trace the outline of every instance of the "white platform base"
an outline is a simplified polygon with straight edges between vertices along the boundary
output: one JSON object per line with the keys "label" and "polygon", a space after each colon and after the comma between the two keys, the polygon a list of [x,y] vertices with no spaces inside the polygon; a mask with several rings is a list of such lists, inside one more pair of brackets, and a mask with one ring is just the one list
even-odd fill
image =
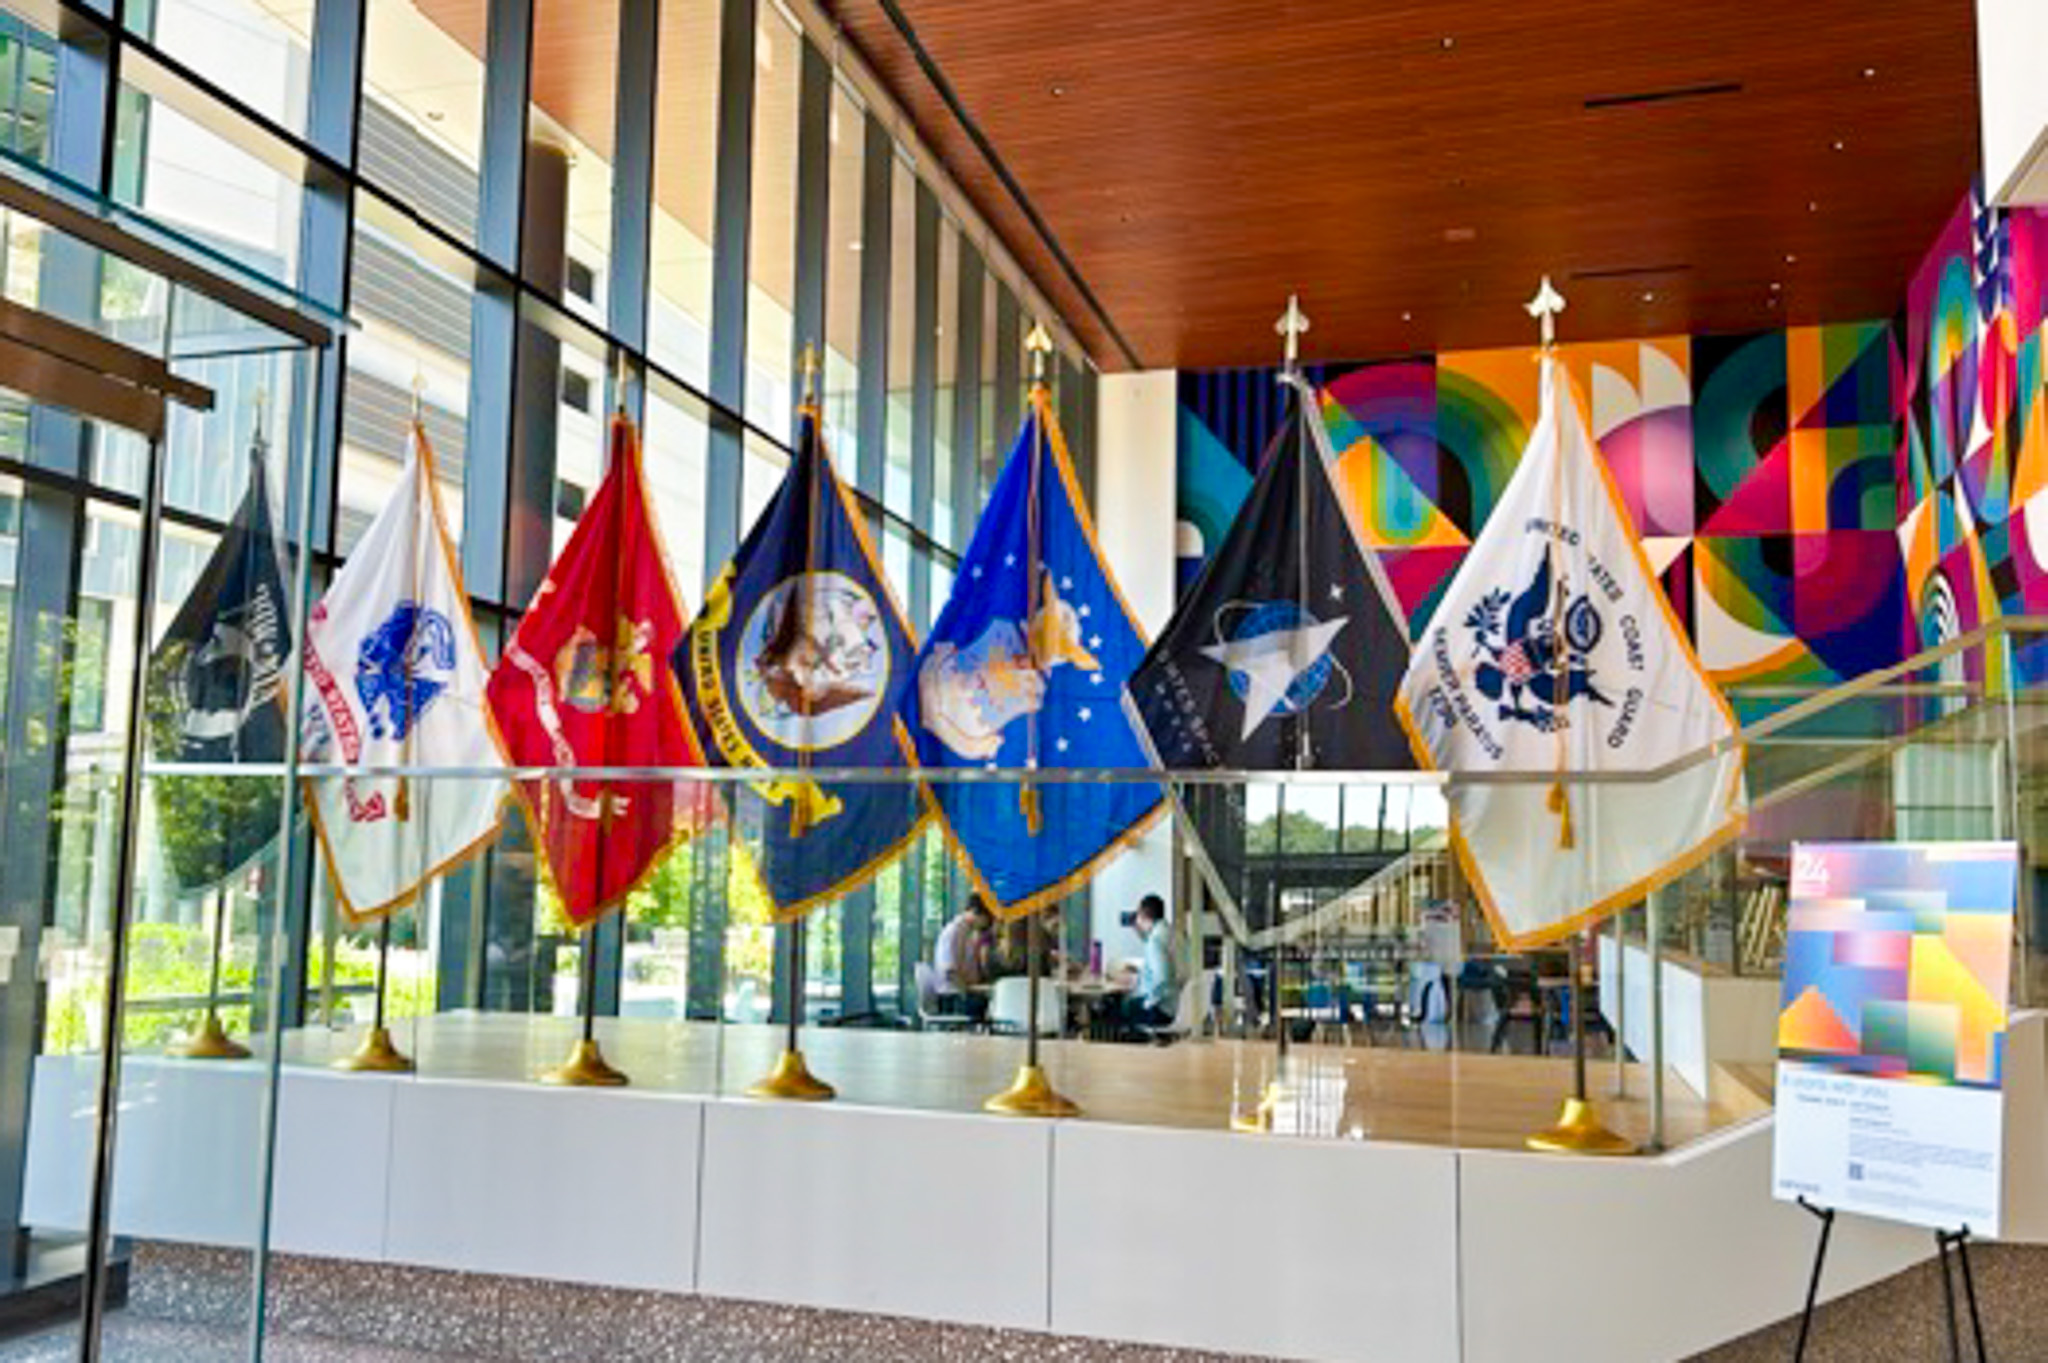
{"label": "white platform base", "polygon": [[[1667,1158],[1615,1162],[990,1117],[362,1075],[287,1068],[282,1082],[273,1247],[290,1252],[678,1292],[693,1292],[1300,1359],[1420,1362],[1677,1359],[1797,1310],[1812,1245],[1811,1220],[1768,1196],[1769,1121],[1756,1122]],[[138,1057],[126,1066],[114,1203],[120,1234],[245,1247],[256,1237],[263,1069]],[[26,1195],[32,1224],[76,1228],[85,1220],[94,1058],[38,1062]],[[1930,1252],[1928,1237],[1851,1219],[1837,1228],[1825,1286],[1830,1297],[1891,1274]]]}

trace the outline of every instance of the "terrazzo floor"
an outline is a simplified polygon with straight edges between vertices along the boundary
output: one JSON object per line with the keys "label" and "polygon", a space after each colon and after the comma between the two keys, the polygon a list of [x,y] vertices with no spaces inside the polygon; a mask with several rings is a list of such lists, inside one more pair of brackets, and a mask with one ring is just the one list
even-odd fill
{"label": "terrazzo floor", "polygon": [[[1247,1358],[705,1297],[592,1288],[532,1280],[275,1255],[270,1264],[265,1358],[280,1363],[742,1363],[1116,1363],[1258,1363]],[[136,1246],[128,1303],[108,1316],[101,1355],[111,1363],[242,1363],[247,1357],[249,1257],[239,1252],[145,1243]],[[76,1327],[0,1341],[0,1363],[56,1363],[76,1357]]]}

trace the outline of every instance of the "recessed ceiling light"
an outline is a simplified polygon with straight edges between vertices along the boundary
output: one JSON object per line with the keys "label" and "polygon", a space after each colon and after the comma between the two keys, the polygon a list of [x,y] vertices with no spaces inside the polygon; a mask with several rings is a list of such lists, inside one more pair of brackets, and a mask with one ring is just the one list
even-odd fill
{"label": "recessed ceiling light", "polygon": [[1770,290],[1774,293],[1782,291],[1782,282],[1773,280],[1769,286]]}
{"label": "recessed ceiling light", "polygon": [[1872,66],[1867,66],[1862,69],[1862,75],[1865,80],[1874,79],[1877,75],[1877,69]]}
{"label": "recessed ceiling light", "polygon": [[1845,151],[1846,145],[1844,139],[1835,139],[1832,143],[1832,150],[1838,153]]}
{"label": "recessed ceiling light", "polygon": [[1413,318],[1412,311],[1404,310],[1401,315],[1402,322],[1412,322]]}
{"label": "recessed ceiling light", "polygon": [[1785,264],[1796,264],[1798,258],[1796,254],[1792,253],[1787,253],[1784,258]]}
{"label": "recessed ceiling light", "polygon": [[1445,242],[1456,243],[1472,242],[1478,235],[1476,229],[1468,226],[1446,228],[1443,235]]}
{"label": "recessed ceiling light", "polygon": [[1440,39],[1440,46],[1442,50],[1447,51],[1453,50],[1456,45],[1456,40],[1454,36],[1446,35]]}
{"label": "recessed ceiling light", "polygon": [[1053,98],[1062,98],[1065,93],[1064,87],[1056,84],[1050,87],[1050,93]]}
{"label": "recessed ceiling light", "polygon": [[1817,201],[1809,201],[1807,206],[1809,213],[1818,213],[1821,207]]}
{"label": "recessed ceiling light", "polygon": [[1644,291],[1641,296],[1641,301],[1645,303],[1653,303],[1657,297],[1654,291]]}

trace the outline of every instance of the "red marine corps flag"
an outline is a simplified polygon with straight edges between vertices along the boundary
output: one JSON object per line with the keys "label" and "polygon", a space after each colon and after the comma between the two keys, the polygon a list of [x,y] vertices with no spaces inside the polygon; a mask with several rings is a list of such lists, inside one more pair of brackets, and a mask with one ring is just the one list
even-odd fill
{"label": "red marine corps flag", "polygon": [[[489,701],[513,765],[560,767],[696,767],[703,763],[665,660],[683,638],[686,622],[647,505],[636,432],[622,414],[611,422],[609,468],[566,546],[543,581],[488,684]],[[575,925],[589,925],[638,886],[676,843],[701,829],[715,805],[707,789],[682,781],[580,779],[564,775],[515,783],[542,858],[542,870]]]}

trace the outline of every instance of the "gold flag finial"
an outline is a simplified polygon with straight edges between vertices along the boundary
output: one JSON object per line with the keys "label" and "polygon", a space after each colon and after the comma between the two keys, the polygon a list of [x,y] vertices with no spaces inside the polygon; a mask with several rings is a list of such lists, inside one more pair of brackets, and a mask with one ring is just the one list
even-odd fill
{"label": "gold flag finial", "polygon": [[1530,316],[1539,321],[1541,346],[1547,352],[1556,346],[1556,316],[1566,308],[1565,300],[1554,288],[1549,276],[1545,275],[1541,279],[1538,294],[1524,307]]}
{"label": "gold flag finial", "polygon": [[1283,337],[1283,356],[1285,369],[1290,373],[1298,369],[1299,347],[1300,337],[1310,330],[1310,321],[1300,308],[1298,294],[1290,294],[1286,309],[1275,324],[1275,332]]}
{"label": "gold flag finial", "polygon": [[1030,356],[1032,383],[1036,386],[1046,383],[1046,372],[1048,360],[1054,349],[1053,341],[1042,321],[1035,321],[1025,341],[1025,348]]}
{"label": "gold flag finial", "polygon": [[807,341],[800,352],[798,364],[801,378],[801,405],[815,408],[819,399],[819,377],[822,365],[818,349],[814,343]]}

